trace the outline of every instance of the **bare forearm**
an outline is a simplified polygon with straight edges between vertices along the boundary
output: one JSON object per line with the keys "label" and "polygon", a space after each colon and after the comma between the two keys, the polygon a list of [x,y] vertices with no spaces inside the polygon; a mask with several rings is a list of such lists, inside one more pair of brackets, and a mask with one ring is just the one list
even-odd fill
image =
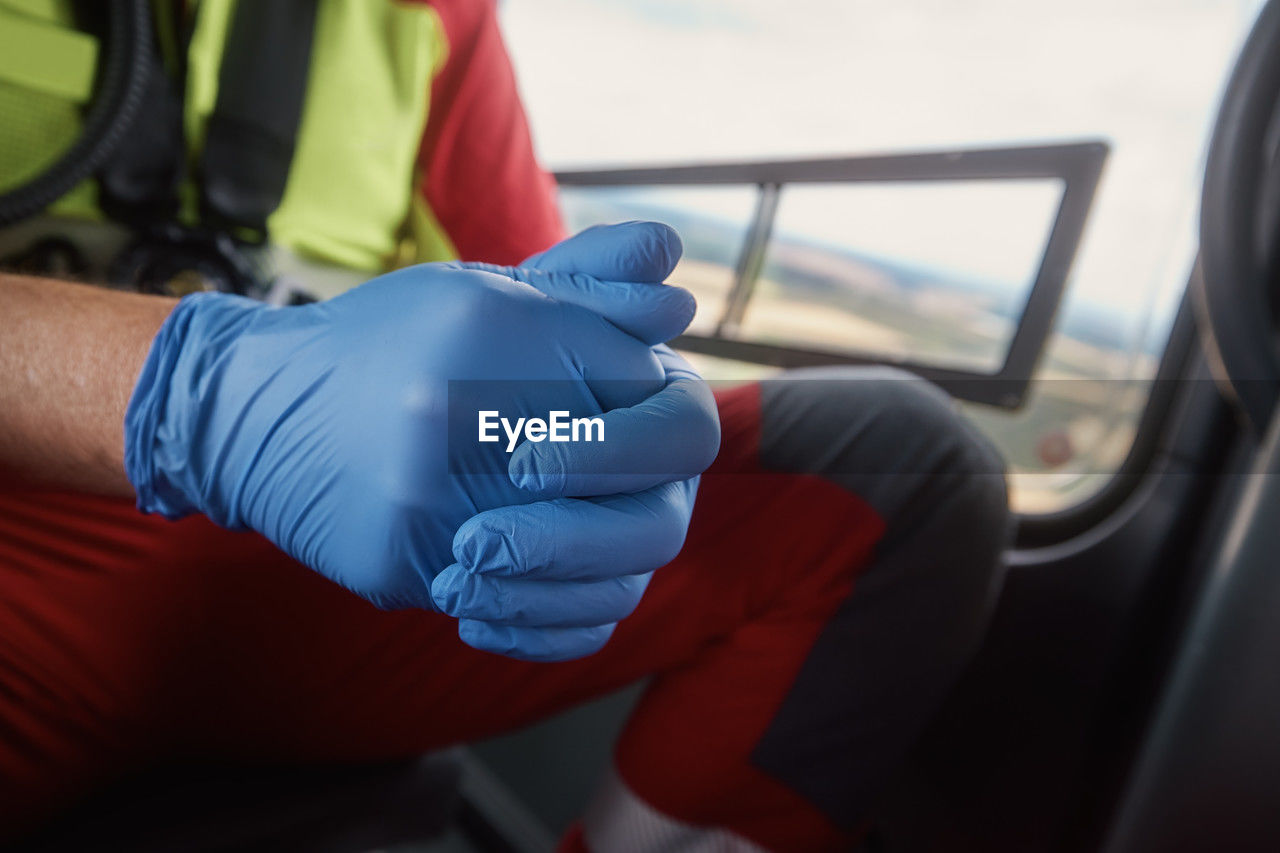
{"label": "bare forearm", "polygon": [[0,274],[0,469],[37,483],[108,494],[133,494],[123,469],[123,418],[128,399],[156,332],[176,303],[171,299],[110,291],[70,283]]}

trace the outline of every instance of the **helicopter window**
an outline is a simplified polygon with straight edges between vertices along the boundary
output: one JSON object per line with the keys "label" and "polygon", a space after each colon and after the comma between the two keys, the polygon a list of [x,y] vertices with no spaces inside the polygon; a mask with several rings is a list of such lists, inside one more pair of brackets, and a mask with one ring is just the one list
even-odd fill
{"label": "helicopter window", "polygon": [[[511,0],[502,5],[503,24],[540,151],[556,171],[740,163],[1105,140],[1111,148],[1062,297],[1017,408],[965,403],[1010,462],[1014,507],[1025,513],[1062,512],[1102,488],[1127,454],[1194,257],[1196,209],[1205,141],[1229,63],[1260,7],[1259,0],[1082,0],[1066,4],[1044,0],[797,0],[782,6],[771,0]],[[760,284],[746,300],[727,291],[733,256],[742,264],[742,241],[750,238],[751,203],[678,203],[672,187],[565,187],[566,217],[574,227],[631,214],[601,212],[628,194],[665,193],[686,217],[682,233],[699,217],[732,209],[719,250],[720,266],[678,269],[702,301],[695,331],[741,341],[821,343],[826,348],[871,350],[885,361],[943,365],[983,374],[998,360],[1009,329],[1000,325],[1047,228],[1040,192],[1053,181],[1035,181],[1026,198],[999,198],[999,186],[883,185],[832,188],[781,186],[772,200],[777,215],[759,263]],[[786,271],[787,242],[813,242],[957,273],[919,299],[902,285],[877,299],[848,271],[804,279]],[[697,352],[697,363],[711,379],[736,379],[775,371],[769,364]],[[964,298],[973,273],[997,273],[1002,286],[985,298]],[[948,254],[951,237],[972,232],[989,236],[972,241],[973,257]],[[583,215],[583,195],[591,196],[597,215]],[[921,201],[912,217],[906,198]]]}
{"label": "helicopter window", "polygon": [[851,346],[898,361],[924,362],[994,374],[1001,366],[1037,272],[1062,191],[1059,181],[1034,181],[793,185],[782,188],[772,233],[751,298],[744,304],[738,332],[743,339],[815,344],[829,349]]}

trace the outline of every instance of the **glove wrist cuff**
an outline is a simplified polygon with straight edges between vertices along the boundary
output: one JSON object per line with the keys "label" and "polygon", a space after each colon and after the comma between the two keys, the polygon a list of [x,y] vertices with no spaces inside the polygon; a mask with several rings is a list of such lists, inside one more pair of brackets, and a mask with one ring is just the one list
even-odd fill
{"label": "glove wrist cuff", "polygon": [[205,375],[211,326],[215,328],[227,325],[226,312],[239,316],[261,307],[258,303],[220,293],[197,293],[183,298],[169,315],[154,338],[128,403],[124,421],[124,464],[126,475],[136,491],[138,509],[145,513],[156,513],[173,520],[206,509],[199,489],[200,479],[189,458],[193,435],[205,418],[200,399],[211,380]]}

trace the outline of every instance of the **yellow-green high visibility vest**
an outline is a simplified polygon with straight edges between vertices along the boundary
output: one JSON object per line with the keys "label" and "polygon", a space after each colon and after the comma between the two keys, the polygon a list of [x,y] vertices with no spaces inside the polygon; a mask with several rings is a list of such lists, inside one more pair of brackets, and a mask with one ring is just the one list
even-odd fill
{"label": "yellow-green high visibility vest", "polygon": [[[428,114],[432,79],[446,61],[447,45],[442,24],[431,6],[383,0],[319,0],[308,83],[295,150],[282,202],[267,222],[272,243],[310,260],[375,273],[413,261],[453,259],[452,244],[417,201],[417,154]],[[81,110],[91,95],[97,52],[96,40],[72,27],[70,0],[0,0],[0,192],[14,187],[49,167],[78,134]],[[195,163],[202,147],[205,126],[216,100],[221,57],[237,0],[200,0],[188,49],[184,118],[189,158]],[[48,212],[58,217],[101,219],[95,182],[88,180],[54,204]],[[183,216],[194,218],[196,192],[186,187]],[[176,48],[163,37],[174,30],[160,21],[162,49],[171,53]],[[172,3],[156,3],[157,19],[172,13]]]}

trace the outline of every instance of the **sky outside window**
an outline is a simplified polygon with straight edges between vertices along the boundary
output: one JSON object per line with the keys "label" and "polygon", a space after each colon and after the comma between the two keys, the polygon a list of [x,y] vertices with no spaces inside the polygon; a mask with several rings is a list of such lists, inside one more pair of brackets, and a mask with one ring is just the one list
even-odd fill
{"label": "sky outside window", "polygon": [[[1259,0],[988,0],[699,0],[505,0],[501,15],[541,155],[552,168],[780,159],[1104,139],[1112,148],[1041,370],[1039,381],[1024,411],[1014,414],[986,410],[972,412],[1012,462],[1016,505],[1027,511],[1053,511],[1102,484],[1127,450],[1146,391],[1126,389],[1120,379],[1140,384],[1151,376],[1195,251],[1195,222],[1204,147],[1229,66],[1260,5]],[[1007,259],[966,257],[962,247],[936,249],[963,266],[1000,265]],[[1047,465],[1039,449],[1066,441],[1070,462]],[[1065,382],[1082,377],[1093,384],[1088,394],[1064,391]],[[792,223],[817,235],[824,227],[819,219]],[[906,232],[879,241],[910,241]]]}
{"label": "sky outside window", "polygon": [[1257,0],[969,0],[794,0],[783,5],[771,0],[506,0],[502,17],[541,154],[551,167],[783,158],[1104,137],[1114,145],[1075,273],[1069,303],[1099,303],[1135,316],[1149,308],[1187,209],[1195,202],[1204,138],[1230,59],[1258,7]]}

